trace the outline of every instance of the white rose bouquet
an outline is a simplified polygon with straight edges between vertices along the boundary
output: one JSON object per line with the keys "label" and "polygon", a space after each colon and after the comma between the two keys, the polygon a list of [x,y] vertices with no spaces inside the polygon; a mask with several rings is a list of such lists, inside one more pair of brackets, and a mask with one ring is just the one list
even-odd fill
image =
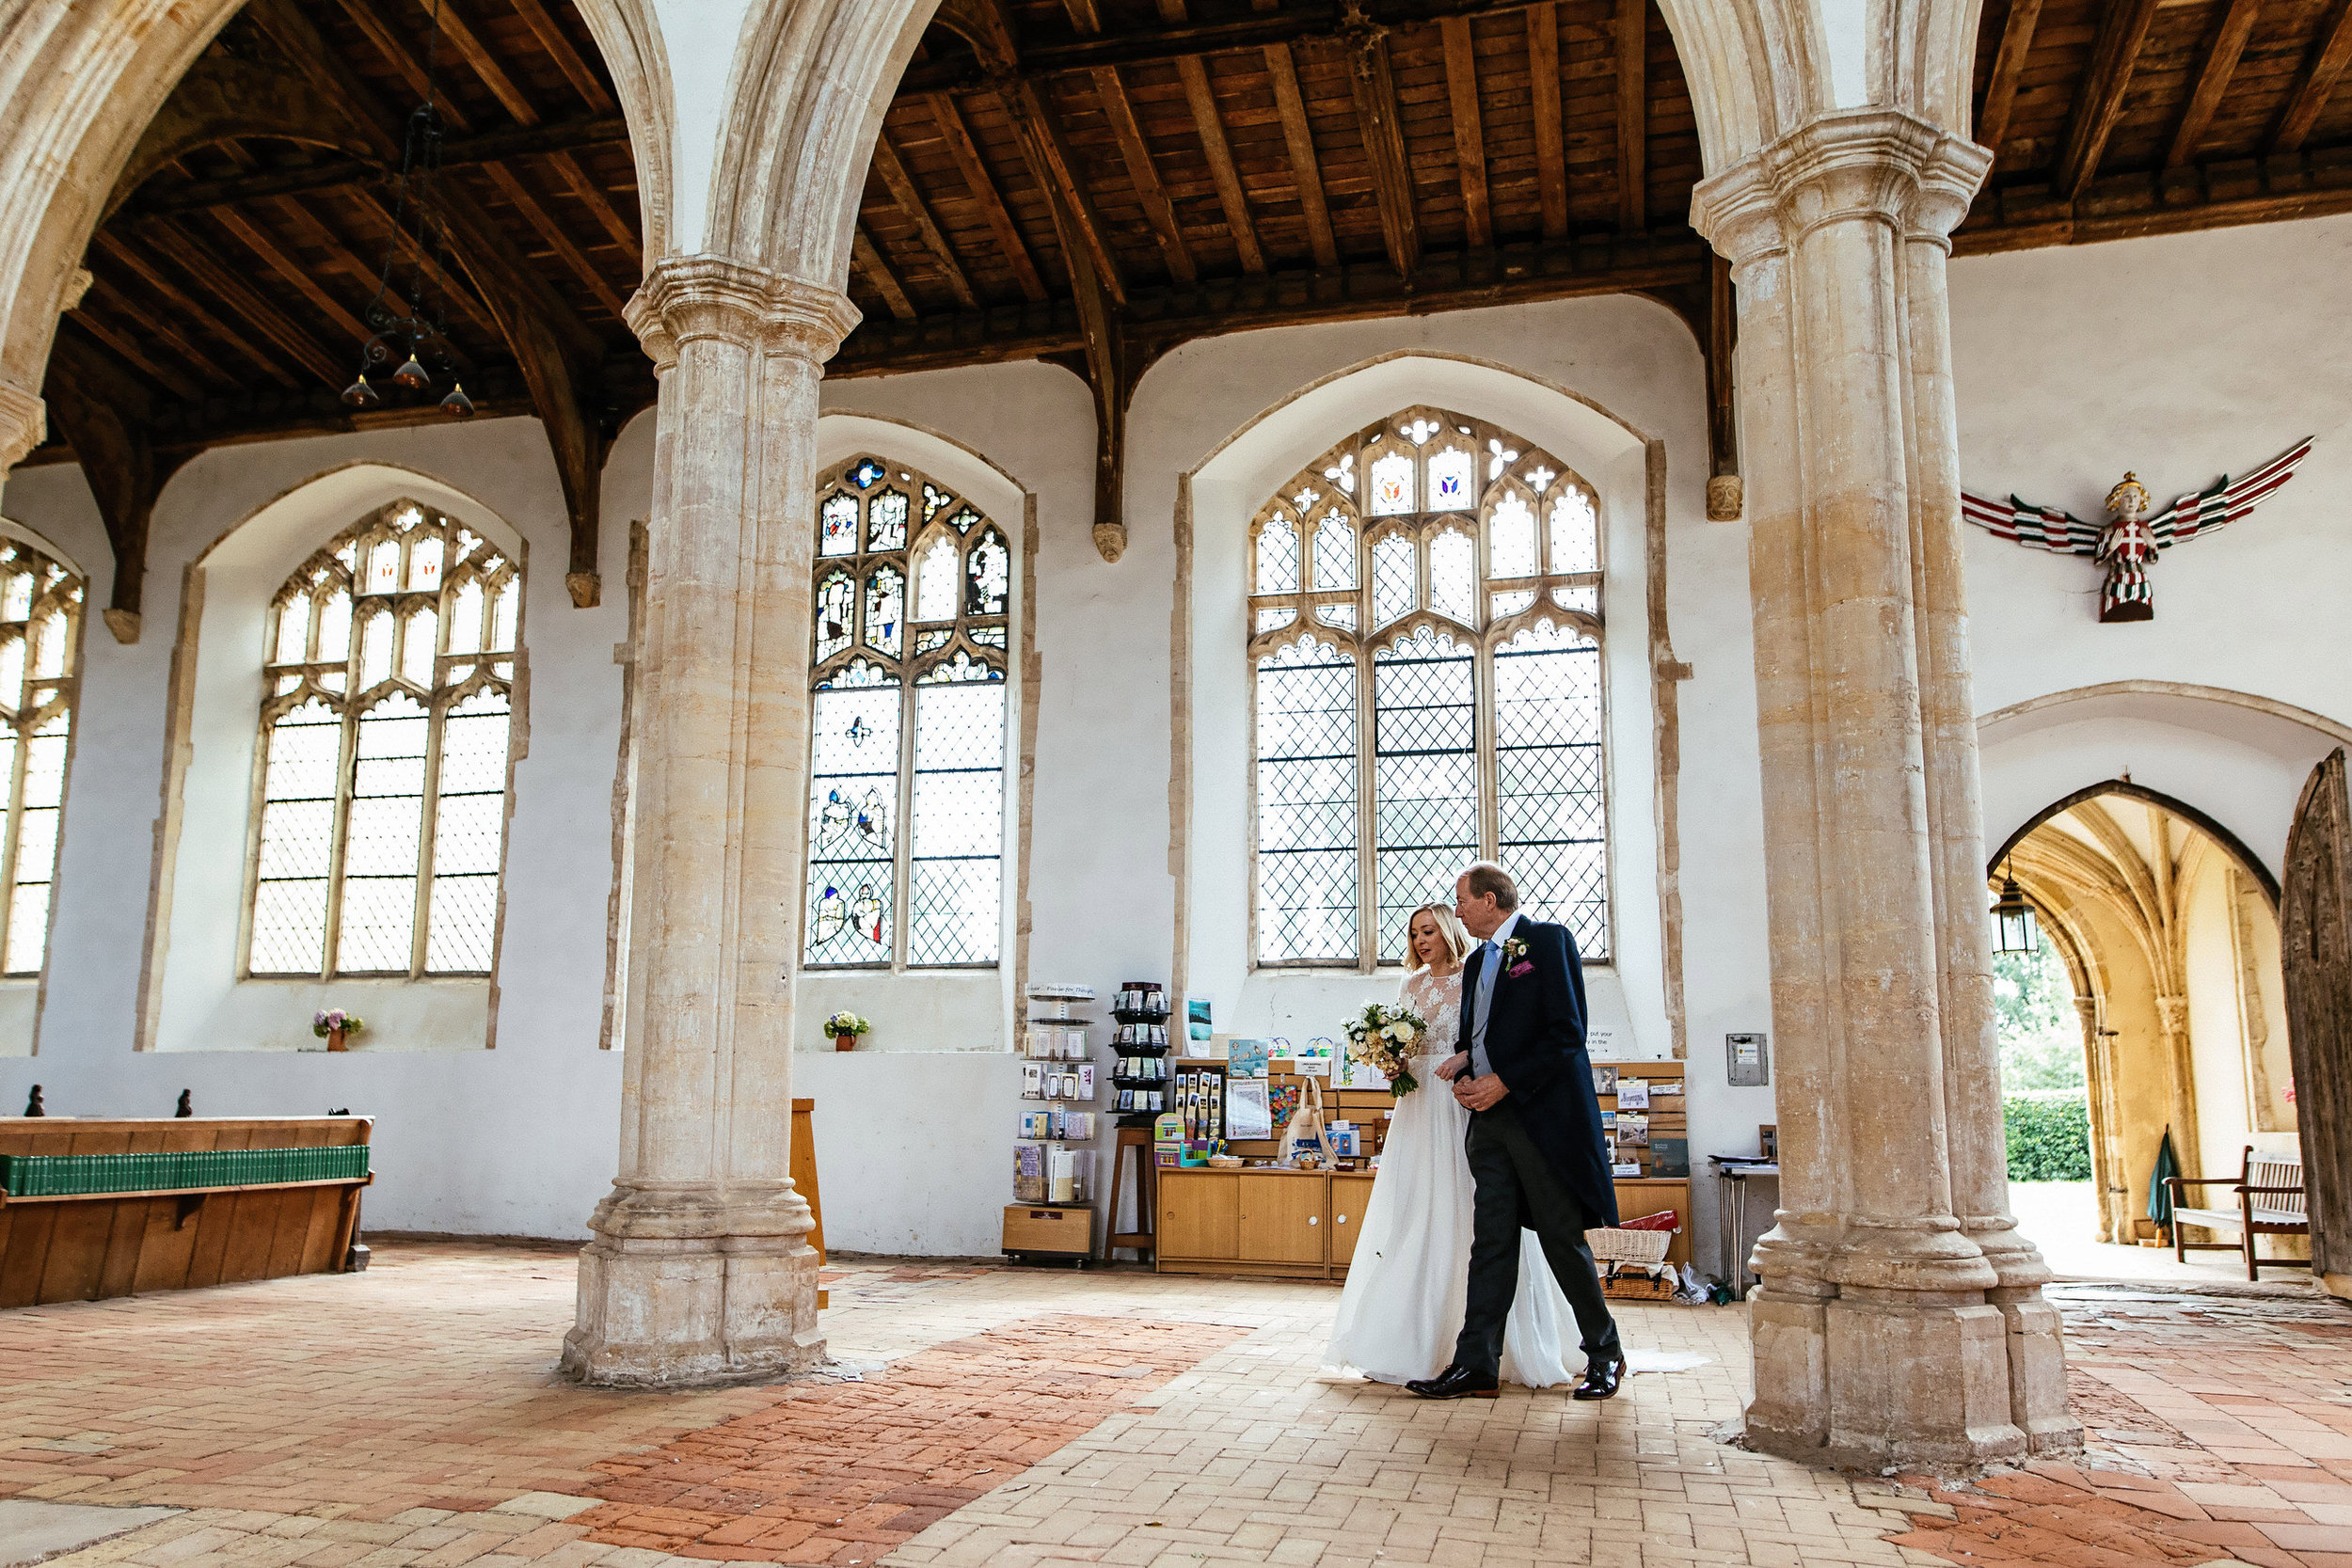
{"label": "white rose bouquet", "polygon": [[1422,1019],[1401,1008],[1374,1003],[1345,1024],[1349,1058],[1388,1077],[1392,1095],[1400,1098],[1420,1086],[1408,1068],[1427,1026]]}

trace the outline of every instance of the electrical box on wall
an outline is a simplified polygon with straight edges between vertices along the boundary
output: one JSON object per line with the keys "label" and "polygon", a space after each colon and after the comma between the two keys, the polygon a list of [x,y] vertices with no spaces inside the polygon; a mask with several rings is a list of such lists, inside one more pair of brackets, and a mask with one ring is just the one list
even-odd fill
{"label": "electrical box on wall", "polygon": [[1734,1086],[1764,1086],[1770,1084],[1769,1044],[1765,1033],[1731,1033],[1726,1036],[1728,1083]]}

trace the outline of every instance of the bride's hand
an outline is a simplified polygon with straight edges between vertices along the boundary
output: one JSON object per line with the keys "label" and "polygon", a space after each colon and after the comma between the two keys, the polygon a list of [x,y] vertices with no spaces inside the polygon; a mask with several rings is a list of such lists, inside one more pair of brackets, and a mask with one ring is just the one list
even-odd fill
{"label": "bride's hand", "polygon": [[1458,1052],[1434,1069],[1439,1079],[1451,1083],[1470,1066],[1470,1053]]}

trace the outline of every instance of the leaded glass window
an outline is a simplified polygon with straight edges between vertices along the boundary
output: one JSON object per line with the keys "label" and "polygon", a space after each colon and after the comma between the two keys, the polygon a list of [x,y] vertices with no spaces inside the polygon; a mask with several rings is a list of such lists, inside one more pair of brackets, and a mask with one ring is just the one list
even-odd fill
{"label": "leaded glass window", "polygon": [[1250,653],[1255,672],[1255,942],[1260,965],[1327,964],[1364,968],[1403,958],[1406,918],[1422,902],[1452,899],[1455,875],[1472,859],[1496,859],[1514,874],[1529,914],[1569,926],[1586,960],[1605,963],[1611,953],[1601,664],[1603,546],[1596,492],[1565,464],[1509,432],[1439,408],[1415,407],[1356,433],[1308,466],[1262,508],[1251,529]]}
{"label": "leaded glass window", "polygon": [[395,501],[351,527],[305,562],[278,593],[268,617],[261,723],[262,759],[246,973],[255,976],[487,974],[495,956],[521,589],[519,564],[464,525],[411,501]]}
{"label": "leaded glass window", "polygon": [[79,577],[27,544],[0,538],[0,780],[7,791],[5,833],[0,840],[0,970],[10,977],[38,975],[43,964],[60,824],[85,585]]}
{"label": "leaded glass window", "polygon": [[[880,457],[861,456],[824,475],[818,503],[808,869],[803,955],[806,967],[929,968],[992,965],[997,962],[1001,927],[1009,616],[1014,561],[1003,531],[946,486]],[[854,551],[834,551],[835,538],[853,541]]]}

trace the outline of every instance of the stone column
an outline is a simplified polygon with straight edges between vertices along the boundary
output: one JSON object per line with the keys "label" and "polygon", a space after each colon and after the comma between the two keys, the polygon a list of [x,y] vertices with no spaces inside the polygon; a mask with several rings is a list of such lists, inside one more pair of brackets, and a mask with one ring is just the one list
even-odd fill
{"label": "stone column", "polygon": [[[1740,309],[1740,361],[1778,1058],[1783,1208],[1754,1256],[1763,1284],[1752,1305],[1756,1391],[1746,1420],[1750,1441],[1772,1451],[1852,1465],[1964,1465],[2023,1453],[2028,1438],[2012,1416],[2011,1326],[1990,1293],[2006,1288],[1955,1200],[1952,1117],[1966,1115],[1965,1196],[1996,1214],[2007,1205],[1979,1191],[1986,1105],[1999,1148],[1997,1088],[1990,1095],[1982,901],[1981,836],[1957,555],[1957,497],[1941,266],[1919,266],[1919,244],[1939,244],[1983,174],[1983,153],[1902,111],[1866,108],[1821,116],[1698,187],[1692,221],[1732,263]],[[2028,1355],[2027,1383],[2038,1389],[2051,1364]]]}
{"label": "stone column", "polygon": [[1969,646],[1947,289],[1948,241],[1993,162],[1987,149],[1946,135],[1929,157],[1902,218],[1903,343],[1912,394],[1912,536],[1924,751],[1940,974],[1939,997],[1952,1197],[1963,1232],[1977,1243],[1998,1277],[1988,1297],[2006,1322],[2011,1417],[2034,1452],[2080,1447],[2081,1428],[2066,1411],[2062,1331],[2057,1309],[2041,1296],[2051,1271],[2010,1212],[1980,785]]}
{"label": "stone column", "polygon": [[563,1355],[569,1375],[602,1385],[682,1385],[787,1371],[820,1361],[811,1212],[789,1179],[791,1011],[806,783],[809,597],[818,386],[822,365],[859,317],[841,293],[762,270],[700,255],[663,261],[630,303],[629,319],[656,360],[660,387],[648,582],[637,691],[626,1052],[619,1175],[589,1222],[596,1237],[581,1254],[577,1321]]}

